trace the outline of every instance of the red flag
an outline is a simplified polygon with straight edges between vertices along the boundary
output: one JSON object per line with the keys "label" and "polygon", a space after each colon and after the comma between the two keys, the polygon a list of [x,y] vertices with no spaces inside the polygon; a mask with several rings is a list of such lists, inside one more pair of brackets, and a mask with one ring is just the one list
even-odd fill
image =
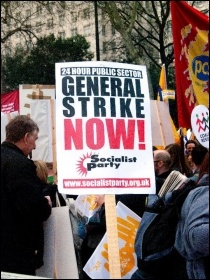
{"label": "red flag", "polygon": [[18,89],[11,92],[3,94],[1,94],[1,112],[6,113],[10,113],[16,111],[20,112],[19,111],[19,91]]}
{"label": "red flag", "polygon": [[172,26],[174,47],[175,63],[176,84],[176,88],[178,111],[178,121],[180,127],[189,128],[191,127],[191,115],[193,108],[197,105],[201,104],[208,107],[209,101],[209,56],[208,29],[209,31],[209,17],[199,11],[188,4],[184,1],[171,1],[171,6]]}

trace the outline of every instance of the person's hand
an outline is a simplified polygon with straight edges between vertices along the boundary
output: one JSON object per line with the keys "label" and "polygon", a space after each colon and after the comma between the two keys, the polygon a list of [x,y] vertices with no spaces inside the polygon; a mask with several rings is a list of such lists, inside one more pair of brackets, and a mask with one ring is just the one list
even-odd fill
{"label": "person's hand", "polygon": [[96,199],[97,206],[102,206],[102,205],[105,201],[105,195],[98,195],[97,194]]}
{"label": "person's hand", "polygon": [[44,197],[48,200],[48,204],[52,207],[52,202],[50,196],[46,196]]}

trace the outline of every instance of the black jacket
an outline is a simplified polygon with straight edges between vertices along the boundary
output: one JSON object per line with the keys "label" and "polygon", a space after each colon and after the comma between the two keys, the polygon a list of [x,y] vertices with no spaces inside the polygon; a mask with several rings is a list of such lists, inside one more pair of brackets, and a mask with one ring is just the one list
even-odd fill
{"label": "black jacket", "polygon": [[52,207],[56,207],[56,194],[57,192],[58,196],[60,203],[61,206],[66,206],[66,202],[64,198],[61,193],[58,192],[58,186],[56,184],[52,184],[46,183],[43,190],[43,194],[46,196],[48,196],[49,195],[51,199],[52,203]]}
{"label": "black jacket", "polygon": [[166,179],[172,171],[172,169],[170,169],[166,171],[159,175],[155,175],[156,185],[156,194],[158,194],[160,190]]}
{"label": "black jacket", "polygon": [[[8,272],[34,275],[37,267],[37,261],[35,251],[39,248],[43,246],[43,221],[47,220],[51,213],[51,208],[43,194],[43,185],[36,173],[36,167],[32,160],[28,159],[17,146],[7,142],[3,142],[1,145],[1,271]],[[39,260],[39,264],[42,264],[42,260]]]}

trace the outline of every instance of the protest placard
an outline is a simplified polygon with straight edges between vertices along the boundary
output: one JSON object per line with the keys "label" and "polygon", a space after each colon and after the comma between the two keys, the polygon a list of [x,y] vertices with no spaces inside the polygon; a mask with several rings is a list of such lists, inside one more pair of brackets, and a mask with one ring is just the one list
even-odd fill
{"label": "protest placard", "polygon": [[[138,228],[140,224],[141,218],[132,211],[122,203],[119,201],[116,207],[118,228],[118,236],[120,263],[121,279],[130,279],[131,275],[134,273],[137,268],[137,260],[136,255],[134,249],[134,245],[136,233]],[[96,249],[84,267],[84,271],[88,274],[90,278],[95,279],[114,279],[110,277],[110,271],[108,255],[107,232]]]}
{"label": "protest placard", "polygon": [[193,131],[194,134],[201,145],[207,148],[209,148],[209,110],[206,106],[202,105],[197,105],[193,110],[191,116],[191,124]]}
{"label": "protest placard", "polygon": [[152,150],[150,104],[146,66],[108,62],[78,62],[56,63],[56,139],[58,182],[59,192],[69,194],[105,194],[128,193],[155,193],[155,182]]}

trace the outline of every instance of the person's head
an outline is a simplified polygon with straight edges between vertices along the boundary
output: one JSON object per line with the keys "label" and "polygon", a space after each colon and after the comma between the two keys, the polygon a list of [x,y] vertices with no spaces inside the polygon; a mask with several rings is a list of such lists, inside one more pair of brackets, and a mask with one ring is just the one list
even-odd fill
{"label": "person's head", "polygon": [[202,163],[204,159],[206,154],[208,151],[209,150],[201,145],[199,145],[194,148],[193,149],[191,153],[192,158],[192,162],[198,167],[200,167],[200,166]]}
{"label": "person's head", "polygon": [[55,169],[54,171],[53,163],[51,162],[46,162],[46,163],[48,170],[48,183],[56,183],[57,181],[57,173]]}
{"label": "person's head", "polygon": [[36,169],[37,175],[40,179],[42,182],[47,183],[48,173],[48,169],[47,165],[44,161],[40,160],[35,160],[34,163],[36,165]]}
{"label": "person's head", "polygon": [[174,143],[167,145],[165,148],[166,151],[168,151],[171,157],[171,163],[170,168],[173,169],[177,170],[184,174],[185,173],[190,173],[190,169],[186,162],[181,145],[177,143]]}
{"label": "person's head", "polygon": [[185,144],[185,151],[187,155],[192,152],[192,151],[198,144],[196,141],[191,139],[192,140],[188,140]]}
{"label": "person's head", "polygon": [[36,144],[35,143],[38,138],[39,127],[38,126],[31,118],[26,115],[18,115],[9,121],[9,122],[6,126],[6,141],[15,144],[18,148],[22,150],[22,151],[26,157],[32,152],[32,150],[36,148]]}
{"label": "person's head", "polygon": [[155,150],[153,153],[153,157],[155,173],[158,175],[162,174],[164,172],[168,171],[170,168],[171,161],[171,157],[167,150]]}
{"label": "person's head", "polygon": [[174,164],[179,164],[179,163],[181,159],[182,147],[177,143],[174,143],[167,145],[165,148],[166,151],[168,151],[171,157],[171,162],[172,166]]}
{"label": "person's head", "polygon": [[195,165],[192,160],[192,156],[191,152],[187,154],[186,157],[186,162],[190,169],[193,171],[195,170]]}

